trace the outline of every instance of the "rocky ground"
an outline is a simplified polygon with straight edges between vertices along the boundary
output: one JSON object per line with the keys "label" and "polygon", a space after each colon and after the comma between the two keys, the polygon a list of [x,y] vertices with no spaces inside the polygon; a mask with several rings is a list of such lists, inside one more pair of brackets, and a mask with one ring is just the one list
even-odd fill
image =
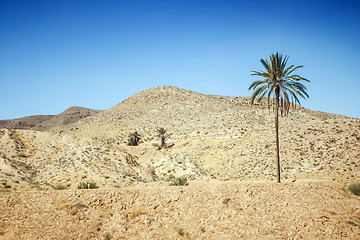
{"label": "rocky ground", "polygon": [[355,239],[360,239],[360,198],[342,191],[328,182],[316,181],[299,181],[280,184],[263,181],[223,182],[211,180],[203,182],[191,181],[189,186],[177,187],[160,182],[119,189],[105,190],[73,190],[5,193],[0,195],[0,239]]}
{"label": "rocky ground", "polygon": [[[174,239],[179,238],[202,239],[228,239],[235,236],[251,239],[359,239],[359,199],[343,190],[351,183],[360,182],[360,119],[348,118],[344,116],[309,110],[299,106],[286,117],[280,118],[280,147],[282,178],[286,184],[276,184],[274,125],[273,112],[262,103],[251,105],[248,98],[206,95],[177,88],[164,86],[144,90],[110,109],[94,113],[64,125],[62,121],[55,120],[49,123],[50,128],[25,130],[0,129],[0,188],[2,201],[0,207],[1,221],[0,236],[9,239],[33,239],[61,239],[68,234],[70,239],[102,238],[107,232],[116,239],[123,237],[129,239]],[[168,187],[169,178],[185,176],[191,181],[188,187]],[[167,147],[159,147],[160,142],[156,130],[159,126],[168,129]],[[127,146],[128,136],[134,130],[142,134],[139,146]],[[76,190],[79,183],[88,181],[96,182],[100,190]],[[40,223],[37,217],[64,220]],[[151,203],[161,201],[159,209]],[[134,218],[132,211],[139,211]],[[287,229],[286,224],[293,224]],[[174,200],[173,196],[182,200]]]}

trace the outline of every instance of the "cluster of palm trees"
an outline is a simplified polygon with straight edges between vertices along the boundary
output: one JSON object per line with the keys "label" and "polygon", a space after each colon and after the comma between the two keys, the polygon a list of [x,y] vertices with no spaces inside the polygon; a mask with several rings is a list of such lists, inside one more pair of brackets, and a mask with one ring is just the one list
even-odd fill
{"label": "cluster of palm trees", "polygon": [[275,126],[276,148],[277,182],[281,183],[280,171],[279,138],[278,128],[279,129],[278,117],[280,112],[282,116],[287,115],[291,107],[295,107],[297,103],[300,105],[299,97],[305,99],[309,97],[306,91],[307,89],[301,81],[310,82],[309,80],[292,73],[296,70],[304,66],[296,66],[292,65],[287,67],[288,56],[283,57],[280,53],[275,54],[271,54],[269,60],[265,59],[260,60],[265,69],[257,71],[252,71],[252,75],[259,76],[264,79],[256,81],[250,85],[249,90],[253,90],[253,93],[251,97],[251,102],[252,104],[256,98],[258,102],[266,98],[267,100],[268,109],[272,105],[275,115]]}
{"label": "cluster of palm trees", "polygon": [[[166,143],[165,141],[169,136],[166,129],[162,127],[156,129],[157,133],[157,135],[160,139],[161,140],[160,147],[166,147]],[[128,145],[133,146],[137,146],[139,143],[141,138],[141,134],[138,132],[136,131],[129,134],[128,142]]]}

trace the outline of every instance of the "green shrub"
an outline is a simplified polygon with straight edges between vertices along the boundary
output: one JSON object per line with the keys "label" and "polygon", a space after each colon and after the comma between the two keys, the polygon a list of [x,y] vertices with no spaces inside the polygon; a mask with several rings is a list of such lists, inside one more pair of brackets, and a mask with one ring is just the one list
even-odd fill
{"label": "green shrub", "polygon": [[141,138],[141,134],[136,131],[134,132],[129,134],[128,139],[128,145],[133,146],[137,146],[139,143]]}
{"label": "green shrub", "polygon": [[178,229],[178,231],[179,235],[183,236],[185,233],[184,234],[184,230],[185,229],[182,228]]}
{"label": "green shrub", "polygon": [[104,240],[110,240],[111,238],[111,234],[108,232],[107,232],[102,236],[104,236]]}
{"label": "green shrub", "polygon": [[26,158],[28,156],[24,153],[21,153],[17,155],[20,157]]}
{"label": "green shrub", "polygon": [[183,177],[176,178],[172,178],[171,181],[172,182],[168,185],[173,186],[187,186],[188,184],[187,179],[184,175]]}
{"label": "green shrub", "polygon": [[81,182],[78,186],[77,188],[80,189],[96,189],[100,187],[94,182]]}
{"label": "green shrub", "polygon": [[360,196],[360,183],[354,183],[356,184],[352,184],[348,186],[348,190],[354,194],[358,196]]}
{"label": "green shrub", "polygon": [[59,184],[56,186],[56,190],[63,190],[67,188],[64,186],[65,185]]}

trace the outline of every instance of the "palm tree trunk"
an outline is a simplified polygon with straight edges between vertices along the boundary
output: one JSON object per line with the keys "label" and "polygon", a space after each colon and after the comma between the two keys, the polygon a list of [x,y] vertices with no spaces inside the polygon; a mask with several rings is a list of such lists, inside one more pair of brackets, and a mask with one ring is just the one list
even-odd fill
{"label": "palm tree trunk", "polygon": [[165,146],[165,136],[161,136],[161,147]]}
{"label": "palm tree trunk", "polygon": [[280,174],[280,163],[279,146],[279,142],[278,125],[278,120],[279,102],[279,96],[280,95],[276,94],[276,103],[275,116],[275,120],[276,138],[276,144],[277,162],[277,182],[280,183],[281,183]]}

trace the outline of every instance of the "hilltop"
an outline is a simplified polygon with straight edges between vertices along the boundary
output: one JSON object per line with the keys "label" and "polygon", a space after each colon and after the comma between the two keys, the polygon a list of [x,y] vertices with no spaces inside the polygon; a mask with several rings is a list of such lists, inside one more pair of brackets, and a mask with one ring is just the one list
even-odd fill
{"label": "hilltop", "polygon": [[[280,149],[283,184],[277,184],[275,172],[274,113],[263,104],[250,105],[249,98],[208,95],[173,87],[162,86],[144,90],[109,109],[100,111],[72,108],[63,113],[45,120],[28,130],[0,128],[0,239],[62,239],[66,238],[101,239],[112,237],[116,239],[229,239],[234,238],[255,239],[357,239],[360,234],[359,197],[344,191],[347,185],[360,180],[360,119],[349,118],[344,116],[309,110],[299,106],[286,117],[280,118]],[[169,187],[168,179],[185,175],[189,181],[189,187]],[[170,136],[167,140],[168,147],[162,148],[156,130],[159,126],[166,128]],[[141,135],[140,146],[127,146],[128,134],[137,130]],[[95,190],[77,190],[78,183],[94,180],[101,189]]]}
{"label": "hilltop", "polygon": [[[177,176],[186,175],[191,179],[246,180],[246,179],[273,180],[275,176],[274,118],[272,111],[262,104],[251,105],[247,97],[228,97],[202,94],[174,87],[161,86],[145,90],[127,99],[123,102],[107,110],[96,113],[70,124],[58,126],[47,131],[21,130],[0,130],[1,159],[2,169],[0,173],[0,180],[4,182],[9,181],[14,188],[18,190],[33,186],[44,188],[54,187],[60,183],[75,189],[78,182],[84,179],[91,179],[98,182],[102,187],[124,186],[140,182],[166,180],[172,175]],[[330,180],[342,185],[355,181],[359,178],[360,142],[359,119],[309,110],[298,106],[289,116],[280,119],[280,149],[283,174],[284,179],[311,179]],[[166,128],[171,136],[168,141],[172,148],[158,150],[157,126]],[[134,131],[141,132],[142,138],[140,146],[132,147],[127,145],[128,134]],[[53,122],[61,117],[47,120]]]}
{"label": "hilltop", "polygon": [[0,128],[13,129],[21,129],[25,130],[30,129],[43,122],[53,117],[55,115],[32,115],[34,116],[29,116],[20,118],[5,120],[0,120]]}
{"label": "hilltop", "polygon": [[33,130],[44,131],[49,130],[53,128],[60,127],[66,125],[72,124],[80,120],[90,116],[97,113],[101,112],[101,110],[96,110],[82,107],[74,106],[75,107],[70,107],[63,112],[48,119],[38,124],[32,128]]}
{"label": "hilltop", "polygon": [[13,119],[5,120],[0,120],[0,128],[10,129],[27,130],[31,129],[35,130],[44,131],[57,127],[74,123],[79,120],[87,117],[93,114],[100,112],[100,110],[95,110],[87,108],[73,106],[75,107],[70,107],[63,112],[57,115],[36,115]]}

